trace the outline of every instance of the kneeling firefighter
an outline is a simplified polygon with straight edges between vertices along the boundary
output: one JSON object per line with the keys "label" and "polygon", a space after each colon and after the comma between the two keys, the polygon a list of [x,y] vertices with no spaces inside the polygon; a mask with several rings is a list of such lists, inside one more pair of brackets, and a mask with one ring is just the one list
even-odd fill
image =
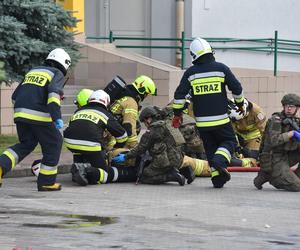
{"label": "kneeling firefighter", "polygon": [[118,99],[111,105],[110,110],[117,118],[125,129],[128,135],[128,139],[125,145],[125,147],[130,149],[134,147],[138,144],[138,140],[136,126],[138,118],[138,114],[140,105],[143,100],[149,95],[157,95],[157,89],[155,84],[153,80],[146,76],[142,75],[137,77],[133,83],[126,85],[125,89],[122,93],[122,97]]}
{"label": "kneeling firefighter", "polygon": [[72,180],[80,185],[84,186],[88,184],[98,184],[119,181],[134,181],[136,177],[135,172],[130,168],[126,168],[108,167],[105,157],[105,152],[102,147],[103,133],[106,128],[116,139],[117,144],[121,147],[127,139],[127,133],[109,111],[106,110],[110,102],[110,97],[104,90],[97,90],[92,93],[89,99],[88,104],[78,109],[71,118],[69,125],[64,132],[64,139],[66,147],[73,153],[81,155],[89,163],[74,163],[71,170],[72,174]]}

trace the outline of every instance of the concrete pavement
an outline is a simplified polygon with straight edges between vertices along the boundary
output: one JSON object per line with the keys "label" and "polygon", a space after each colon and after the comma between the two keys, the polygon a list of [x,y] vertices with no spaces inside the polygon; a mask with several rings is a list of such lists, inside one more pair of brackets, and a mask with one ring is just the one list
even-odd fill
{"label": "concrete pavement", "polygon": [[252,186],[252,181],[256,173],[232,173],[232,180],[222,189],[213,189],[209,178],[197,178],[192,184],[181,187],[176,184],[169,184],[157,186],[128,183],[98,185],[94,186],[80,187],[72,183],[70,174],[63,174],[58,176],[58,180],[63,184],[63,190],[59,192],[36,192],[35,177],[13,178],[6,178],[0,191],[0,221],[1,225],[0,242],[0,250],[9,250],[16,246],[20,249],[46,250],[67,249],[244,249],[300,249],[299,216],[299,210],[300,204],[299,193],[294,193],[276,190],[267,183],[262,191],[257,190]]}

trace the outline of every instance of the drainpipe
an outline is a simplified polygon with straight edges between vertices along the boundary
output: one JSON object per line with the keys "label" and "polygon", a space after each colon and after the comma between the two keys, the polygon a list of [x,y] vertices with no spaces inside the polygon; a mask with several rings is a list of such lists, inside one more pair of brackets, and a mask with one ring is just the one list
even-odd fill
{"label": "drainpipe", "polygon": [[[184,0],[176,0],[176,37],[177,39],[181,39],[182,33],[184,30]],[[181,67],[181,58],[182,56],[180,48],[178,49],[176,49],[176,66]],[[177,46],[181,47],[181,42],[177,40],[176,45]]]}
{"label": "drainpipe", "polygon": [[109,11],[109,0],[104,0],[103,4],[104,12],[104,28],[105,36],[109,36],[110,32],[110,27],[109,18],[110,20]]}

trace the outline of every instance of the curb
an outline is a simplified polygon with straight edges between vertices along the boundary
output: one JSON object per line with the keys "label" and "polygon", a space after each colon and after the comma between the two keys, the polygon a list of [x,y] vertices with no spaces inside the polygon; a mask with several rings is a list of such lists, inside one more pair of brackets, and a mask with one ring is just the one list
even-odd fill
{"label": "curb", "polygon": [[[31,167],[23,166],[25,167],[20,167],[16,168],[8,173],[6,174],[4,178],[8,178],[25,177],[32,177],[33,175],[31,171]],[[58,174],[63,174],[70,173],[71,165],[59,165],[58,168]]]}

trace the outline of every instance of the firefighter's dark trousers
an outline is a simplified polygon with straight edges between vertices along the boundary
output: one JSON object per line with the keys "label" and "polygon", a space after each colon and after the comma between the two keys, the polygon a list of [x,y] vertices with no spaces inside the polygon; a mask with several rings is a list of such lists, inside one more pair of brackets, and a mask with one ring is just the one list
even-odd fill
{"label": "firefighter's dark trousers", "polygon": [[231,156],[233,153],[237,145],[237,143],[234,131],[230,123],[209,129],[198,128],[199,133],[203,142],[204,147],[208,162],[213,171],[222,168],[226,168],[231,160]]}
{"label": "firefighter's dark trousers", "polygon": [[45,126],[26,123],[21,122],[17,122],[16,125],[19,142],[5,150],[0,157],[0,165],[3,169],[4,174],[8,172],[13,168],[20,162],[29,154],[34,150],[38,143],[40,144],[42,151],[43,157],[41,161],[41,167],[37,182],[39,186],[40,185],[50,185],[54,184],[56,180],[57,170],[57,165],[59,161],[61,151],[62,143],[62,137],[58,129],[56,129],[54,125]]}

